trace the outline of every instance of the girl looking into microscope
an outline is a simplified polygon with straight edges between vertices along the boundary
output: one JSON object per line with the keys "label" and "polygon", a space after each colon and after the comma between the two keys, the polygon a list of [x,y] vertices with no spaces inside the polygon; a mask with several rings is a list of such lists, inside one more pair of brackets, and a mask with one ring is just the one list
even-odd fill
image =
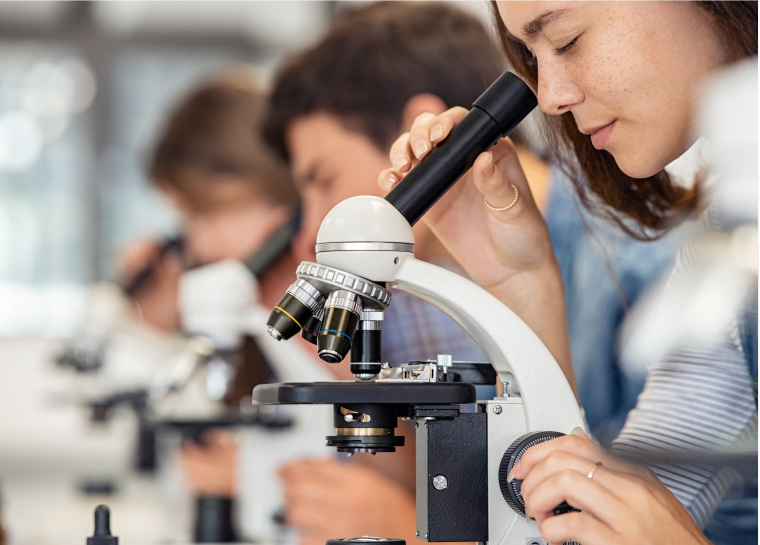
{"label": "girl looking into microscope", "polygon": [[[502,46],[514,69],[532,86],[553,135],[553,148],[566,153],[557,157],[572,173],[576,189],[583,204],[602,203],[602,212],[622,228],[644,239],[657,237],[685,218],[695,217],[703,205],[698,184],[678,185],[668,171],[680,167],[695,153],[694,114],[701,84],[722,66],[757,54],[757,2],[496,2],[493,9]],[[528,515],[536,519],[544,537],[552,544],[573,538],[587,545],[615,543],[661,543],[702,544],[710,542],[698,527],[706,522],[730,484],[725,471],[703,471],[682,465],[645,467],[603,449],[578,432],[529,449],[509,478],[521,479]],[[571,364],[562,281],[545,224],[537,208],[511,143],[505,139],[477,159],[471,171],[424,217],[430,227],[474,279],[512,309],[537,333],[563,369]],[[653,445],[707,448],[716,432],[728,446],[747,435],[757,437],[757,411],[747,362],[734,324],[726,327],[720,342],[710,350],[681,347],[653,367],[641,397],[614,446],[625,453]],[[390,148],[391,169],[381,172],[378,184],[388,191],[467,114],[464,108],[454,108],[440,115],[423,114]],[[555,516],[551,510],[563,500],[585,511]],[[692,382],[700,383],[699,403],[693,403]],[[681,258],[674,271],[675,277],[690,266]],[[738,533],[721,537],[737,541]]]}

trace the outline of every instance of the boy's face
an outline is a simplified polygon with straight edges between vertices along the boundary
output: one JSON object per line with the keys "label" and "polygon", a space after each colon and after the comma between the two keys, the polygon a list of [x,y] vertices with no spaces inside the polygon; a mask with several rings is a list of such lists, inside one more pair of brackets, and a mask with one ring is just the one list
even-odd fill
{"label": "boy's face", "polygon": [[294,245],[295,259],[313,261],[317,234],[322,221],[326,215],[336,204],[352,196],[365,195],[385,196],[376,183],[379,172],[390,166],[387,151],[379,149],[372,141],[363,134],[346,129],[336,117],[323,113],[316,113],[298,119],[287,129],[286,138],[294,181],[302,202],[302,226]]}

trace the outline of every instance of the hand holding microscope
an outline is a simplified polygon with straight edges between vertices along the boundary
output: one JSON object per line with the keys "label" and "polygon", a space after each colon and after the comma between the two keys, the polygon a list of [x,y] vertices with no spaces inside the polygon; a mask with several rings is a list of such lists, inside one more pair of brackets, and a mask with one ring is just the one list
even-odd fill
{"label": "hand holding microscope", "polygon": [[[536,334],[505,305],[470,280],[415,258],[412,226],[472,165],[475,159],[506,135],[538,104],[531,90],[515,75],[506,71],[474,102],[473,107],[445,140],[437,145],[386,197],[358,196],[341,202],[325,217],[318,234],[315,263],[300,263],[296,281],[273,310],[267,323],[271,336],[282,341],[299,334],[316,345],[321,359],[336,364],[348,357],[356,381],[266,384],[255,387],[253,398],[260,404],[333,404],[336,435],[327,437],[327,445],[349,454],[360,452],[392,452],[404,442],[394,434],[399,418],[416,420],[417,448],[417,538],[430,542],[457,541],[489,542],[493,545],[545,545],[535,522],[527,519],[518,479],[507,483],[508,472],[530,446],[570,432],[573,428],[584,425],[578,403],[558,364]],[[447,354],[427,362],[411,362],[394,368],[383,363],[381,342],[384,311],[392,302],[389,287],[408,292],[436,306],[457,321],[481,347],[492,365],[454,362]],[[493,369],[504,387],[502,396],[479,400],[476,385],[493,383]],[[335,542],[391,542],[396,541],[364,537]],[[460,405],[476,403],[476,412],[462,412]],[[558,514],[574,509],[563,503],[554,510]]]}

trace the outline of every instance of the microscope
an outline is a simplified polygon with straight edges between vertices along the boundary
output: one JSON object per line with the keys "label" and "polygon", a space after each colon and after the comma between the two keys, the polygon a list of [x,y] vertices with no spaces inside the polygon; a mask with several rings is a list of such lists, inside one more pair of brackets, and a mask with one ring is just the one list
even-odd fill
{"label": "microscope", "polygon": [[[417,537],[428,542],[461,541],[489,542],[495,545],[546,545],[535,522],[527,518],[518,480],[507,482],[507,474],[530,446],[563,435],[584,423],[576,398],[556,361],[534,332],[515,314],[492,295],[468,279],[415,258],[412,226],[472,165],[477,157],[507,135],[538,104],[532,91],[515,75],[506,71],[475,101],[471,110],[444,141],[438,144],[385,198],[366,196],[349,198],[333,208],[321,224],[316,245],[316,263],[302,262],[297,270],[297,277],[266,322],[271,336],[281,341],[299,334],[316,345],[321,359],[337,364],[350,355],[350,368],[357,381],[267,384],[254,388],[254,401],[263,404],[332,404],[336,434],[327,438],[327,444],[346,454],[392,452],[404,442],[395,432],[399,418],[416,420]],[[478,364],[454,362],[447,354],[426,362],[411,362],[394,368],[383,362],[381,341],[384,310],[392,303],[389,287],[416,295],[453,317],[481,347],[502,384],[504,392],[498,397],[477,400]],[[366,537],[335,541],[362,543],[384,539]],[[575,509],[564,503],[555,509],[557,515]],[[475,403],[477,412],[463,412],[460,406]]]}

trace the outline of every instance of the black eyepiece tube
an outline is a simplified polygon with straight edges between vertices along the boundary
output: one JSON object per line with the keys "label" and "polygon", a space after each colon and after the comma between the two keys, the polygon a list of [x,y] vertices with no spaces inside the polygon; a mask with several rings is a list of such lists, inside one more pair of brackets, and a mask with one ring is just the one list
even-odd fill
{"label": "black eyepiece tube", "polygon": [[513,73],[505,72],[474,102],[471,110],[443,141],[439,144],[385,197],[413,226],[445,192],[449,190],[464,173],[471,168],[476,158],[510,133],[537,105],[537,99],[529,87]]}

